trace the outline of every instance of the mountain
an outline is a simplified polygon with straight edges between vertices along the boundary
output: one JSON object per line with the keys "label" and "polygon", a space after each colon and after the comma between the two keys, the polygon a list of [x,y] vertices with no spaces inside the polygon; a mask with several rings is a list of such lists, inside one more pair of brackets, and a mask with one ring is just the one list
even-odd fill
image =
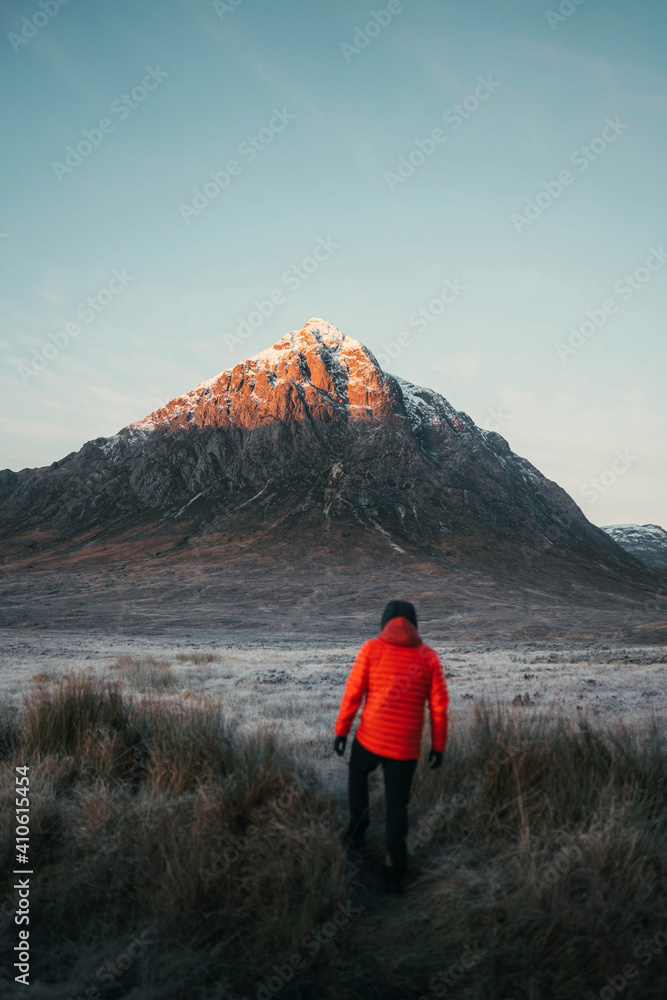
{"label": "mountain", "polygon": [[643,525],[631,524],[605,525],[602,530],[606,532],[623,548],[647,565],[662,572],[667,572],[667,531],[660,526],[652,524]]}
{"label": "mountain", "polygon": [[[145,596],[133,600],[131,612],[139,622],[149,604],[161,622],[171,601],[176,619],[191,596],[199,615],[205,600],[233,601],[239,623],[248,621],[248,602],[262,608],[258,621],[302,607],[309,614],[346,614],[363,591],[381,601],[388,584],[412,594],[453,607],[487,598],[494,587],[494,608],[522,617],[525,598],[553,620],[553,593],[564,593],[566,610],[582,587],[595,603],[607,591],[655,588],[655,574],[589,521],[567,493],[512,450],[502,436],[482,429],[438,394],[383,371],[370,350],[325,321],[315,318],[262,352],[208,380],[110,437],[96,439],[47,468],[0,472],[0,556],[10,583],[9,612],[12,621],[54,620],[57,616],[106,615],[113,601],[126,601],[130,577]],[[60,595],[65,575],[78,595],[77,611]],[[102,599],[115,572],[115,597]],[[38,604],[48,576],[51,598]]]}
{"label": "mountain", "polygon": [[512,452],[504,437],[481,429],[438,394],[383,372],[370,351],[322,320],[310,320],[300,331],[289,333],[270,348],[225,371],[110,437],[97,439],[48,468],[3,474],[2,537],[43,545],[70,543],[88,532],[101,531],[104,536],[135,526],[167,524],[176,536],[185,521],[198,531],[208,523],[299,535],[306,530],[357,535],[397,550],[411,545],[440,553],[471,540],[510,544],[527,552],[564,547],[624,566],[628,561],[603,532],[591,525],[570,497],[529,463]]}

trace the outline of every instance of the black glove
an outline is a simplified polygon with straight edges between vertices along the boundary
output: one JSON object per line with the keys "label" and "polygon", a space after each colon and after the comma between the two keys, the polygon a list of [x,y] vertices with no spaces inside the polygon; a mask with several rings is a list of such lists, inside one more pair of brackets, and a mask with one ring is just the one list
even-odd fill
{"label": "black glove", "polygon": [[441,767],[443,762],[443,753],[432,749],[429,755],[429,761],[430,769],[433,770]]}
{"label": "black glove", "polygon": [[343,756],[345,752],[347,737],[345,736],[336,736],[334,740],[334,749],[335,753],[339,756]]}

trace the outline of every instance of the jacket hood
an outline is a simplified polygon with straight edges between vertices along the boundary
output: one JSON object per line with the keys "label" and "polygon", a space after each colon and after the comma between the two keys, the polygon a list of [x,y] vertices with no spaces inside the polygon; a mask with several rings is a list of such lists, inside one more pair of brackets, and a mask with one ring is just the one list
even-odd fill
{"label": "jacket hood", "polygon": [[395,645],[413,647],[423,645],[422,640],[415,626],[406,617],[397,617],[391,619],[381,631],[379,638],[388,643]]}

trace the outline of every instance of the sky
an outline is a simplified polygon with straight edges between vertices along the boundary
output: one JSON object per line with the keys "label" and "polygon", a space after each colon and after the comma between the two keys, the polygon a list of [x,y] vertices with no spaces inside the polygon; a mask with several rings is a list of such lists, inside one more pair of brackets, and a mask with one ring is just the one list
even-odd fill
{"label": "sky", "polygon": [[3,95],[0,213],[0,469],[48,465],[99,436],[107,436],[203,381],[260,351],[313,317],[322,317],[371,349],[385,369],[439,392],[561,485],[594,523],[667,523],[665,350],[667,113],[666,64],[667,8],[660,2],[497,0],[367,0],[118,0],[105,4],[78,0],[0,0],[0,88]]}

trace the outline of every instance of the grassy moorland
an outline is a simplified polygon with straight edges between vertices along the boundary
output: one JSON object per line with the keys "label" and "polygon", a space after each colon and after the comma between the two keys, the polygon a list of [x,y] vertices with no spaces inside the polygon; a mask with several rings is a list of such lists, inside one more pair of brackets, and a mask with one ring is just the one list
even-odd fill
{"label": "grassy moorland", "polygon": [[[30,938],[32,999],[256,1000],[310,998],[412,1000],[450,996],[480,1000],[562,1000],[622,995],[626,989],[645,1000],[662,1000],[667,994],[667,747],[658,729],[595,731],[584,720],[481,707],[454,721],[443,768],[433,774],[420,764],[415,781],[409,846],[417,875],[404,897],[383,897],[367,872],[354,869],[342,854],[338,804],[291,745],[263,728],[250,738],[237,729],[224,704],[198,697],[175,697],[168,666],[157,662],[138,663],[128,658],[107,678],[80,673],[38,682],[19,708],[5,707],[0,720],[0,844],[3,876],[0,945],[4,961],[17,942],[13,898],[15,766],[29,765],[32,887]],[[11,961],[4,962],[0,987],[7,998],[24,996],[25,987],[14,983]]]}

